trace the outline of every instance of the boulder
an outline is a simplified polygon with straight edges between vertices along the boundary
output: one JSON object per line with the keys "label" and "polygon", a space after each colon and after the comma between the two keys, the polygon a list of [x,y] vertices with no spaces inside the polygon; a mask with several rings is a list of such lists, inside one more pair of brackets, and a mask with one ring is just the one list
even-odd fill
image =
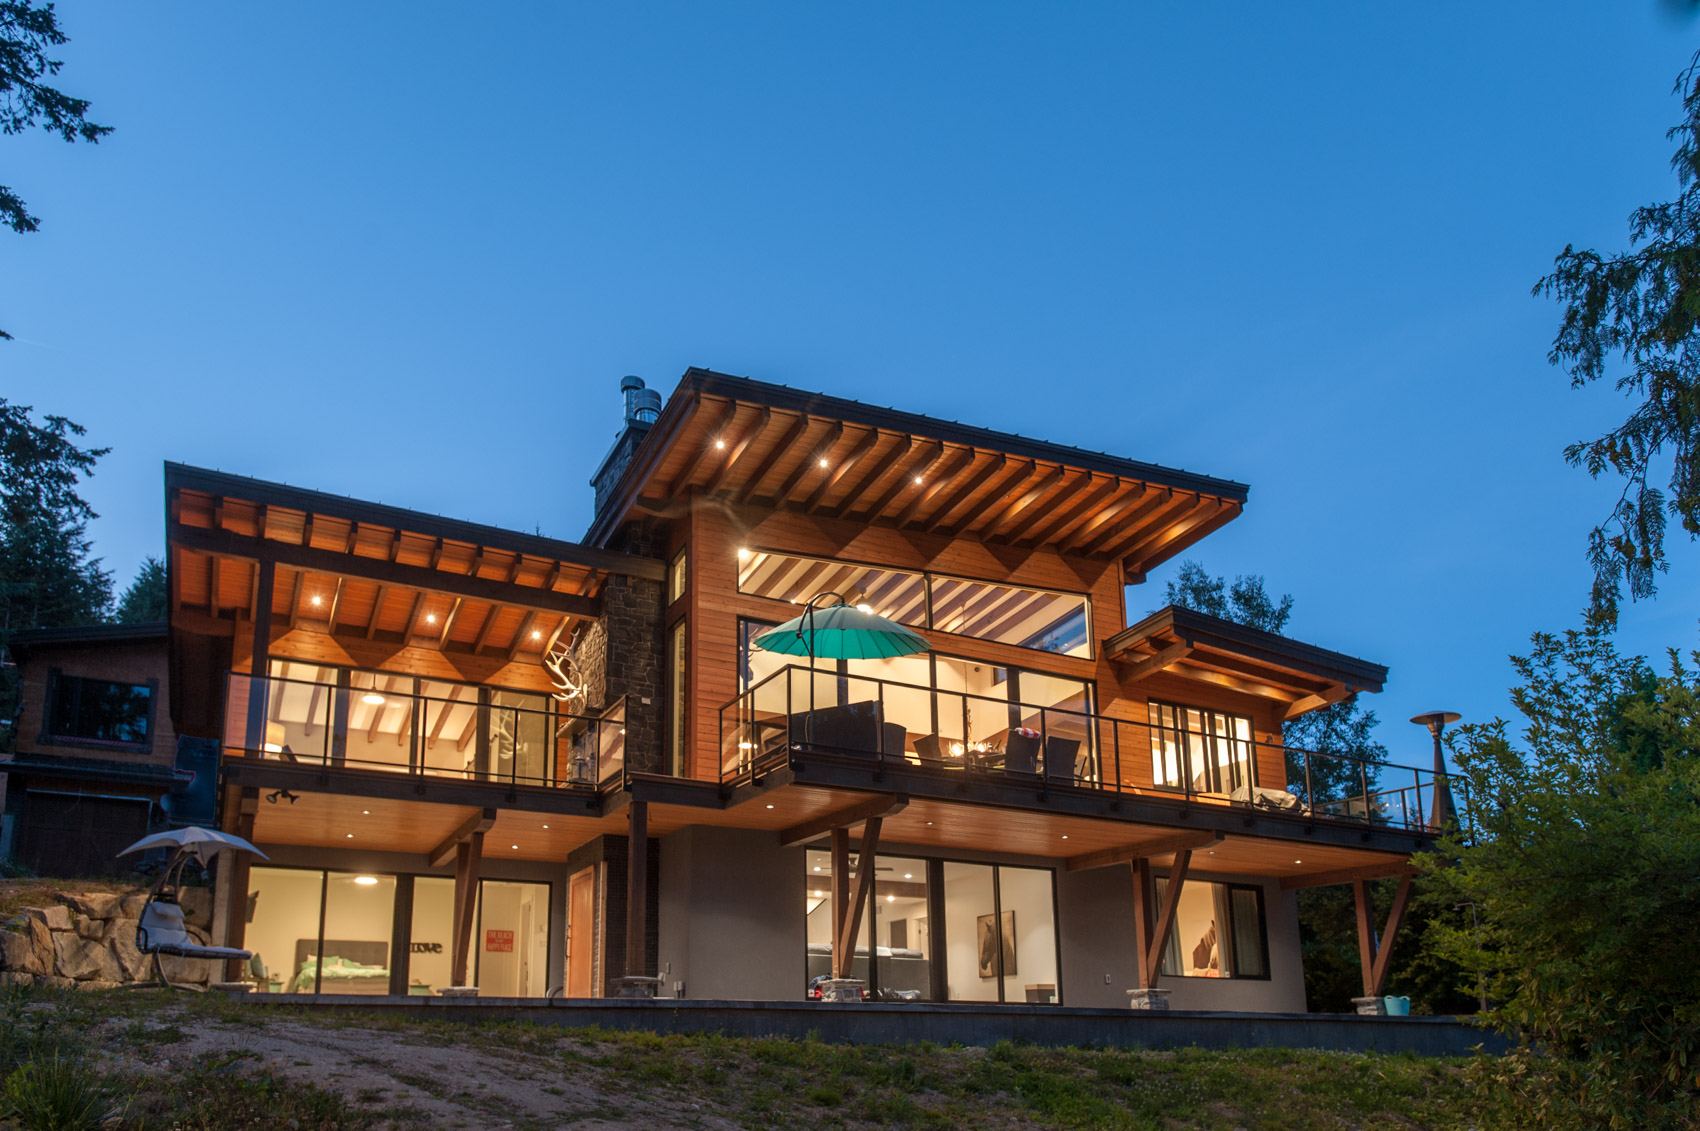
{"label": "boulder", "polygon": [[120,988],[123,983],[118,981],[100,980],[89,980],[75,983],[78,990],[108,990]]}
{"label": "boulder", "polygon": [[135,920],[116,919],[109,921],[105,944],[113,953],[126,978],[133,980],[151,978],[151,958],[136,949]]}
{"label": "boulder", "polygon": [[107,981],[118,981],[123,976],[117,960],[104,943],[86,939],[76,934],[66,932],[54,934],[57,974],[76,980],[97,979]]}
{"label": "boulder", "polygon": [[120,894],[110,893],[66,893],[61,896],[73,912],[94,920],[102,920],[111,918],[117,914],[121,898]]}
{"label": "boulder", "polygon": [[[36,944],[35,933],[27,928],[21,931],[5,930],[0,932],[0,967],[8,971],[32,975],[49,973],[50,967]],[[49,934],[43,928],[41,934]]]}
{"label": "boulder", "polygon": [[191,927],[210,928],[213,916],[213,897],[210,889],[202,887],[185,887],[178,892],[179,904],[183,911],[186,924]]}
{"label": "boulder", "polygon": [[148,891],[126,893],[121,897],[114,915],[132,919],[139,918],[148,900]]}
{"label": "boulder", "polygon": [[81,938],[98,941],[102,938],[104,931],[104,920],[92,918],[85,914],[79,913],[74,916],[74,929]]}
{"label": "boulder", "polygon": [[75,986],[75,979],[58,975],[36,976],[35,985],[64,989],[69,989]]}
{"label": "boulder", "polygon": [[71,931],[72,925],[69,909],[62,905],[54,905],[47,907],[39,907],[26,908],[26,912],[44,923],[49,930],[56,931]]}
{"label": "boulder", "polygon": [[35,982],[37,976],[31,973],[12,971],[0,972],[0,986],[8,985],[29,986]]}

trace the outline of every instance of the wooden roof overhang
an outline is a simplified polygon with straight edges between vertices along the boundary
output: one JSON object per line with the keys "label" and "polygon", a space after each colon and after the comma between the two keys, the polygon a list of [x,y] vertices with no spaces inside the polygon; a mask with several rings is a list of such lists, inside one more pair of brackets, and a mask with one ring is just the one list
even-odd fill
{"label": "wooden roof overhang", "polygon": [[237,621],[255,621],[261,562],[275,569],[270,609],[273,634],[306,627],[334,635],[463,654],[515,658],[546,652],[574,620],[595,618],[600,612],[599,588],[610,573],[661,580],[663,562],[177,464],[166,464],[168,606],[173,630],[227,636]]}
{"label": "wooden roof overhang", "polygon": [[1239,515],[1249,492],[1244,484],[695,368],[688,370],[638,449],[586,539],[601,545],[632,514],[680,514],[693,495],[853,522],[956,537],[1027,550],[1049,547],[1066,554],[1118,563],[1132,581]]}
{"label": "wooden roof overhang", "polygon": [[1103,653],[1116,664],[1123,685],[1136,683],[1162,671],[1286,703],[1285,717],[1289,719],[1363,691],[1380,692],[1387,677],[1386,667],[1184,608],[1169,605],[1103,642]]}

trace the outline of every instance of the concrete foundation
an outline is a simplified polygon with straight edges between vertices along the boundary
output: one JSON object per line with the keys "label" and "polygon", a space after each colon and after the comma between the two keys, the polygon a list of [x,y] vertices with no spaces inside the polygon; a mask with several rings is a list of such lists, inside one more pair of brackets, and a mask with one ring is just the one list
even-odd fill
{"label": "concrete foundation", "polygon": [[1167,1011],[1170,1007],[1169,1003],[1170,991],[1166,989],[1153,988],[1128,990],[1129,1006],[1136,1010],[1158,1010]]}

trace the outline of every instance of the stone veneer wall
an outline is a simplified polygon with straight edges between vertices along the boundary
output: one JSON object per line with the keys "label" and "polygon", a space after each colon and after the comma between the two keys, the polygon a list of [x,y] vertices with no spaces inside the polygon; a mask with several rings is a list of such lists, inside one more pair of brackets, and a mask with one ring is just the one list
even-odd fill
{"label": "stone veneer wall", "polygon": [[[0,926],[0,984],[38,984],[91,989],[108,988],[153,978],[152,960],[135,947],[137,922],[148,896],[146,889],[124,893],[57,893],[61,902],[43,907],[29,907]],[[183,888],[179,894],[188,932],[198,941],[206,944],[212,916],[212,894],[206,888]],[[208,960],[162,957],[163,973],[174,983],[206,985],[215,980],[214,964]]]}
{"label": "stone veneer wall", "polygon": [[[665,690],[662,619],[663,582],[612,574],[602,588],[602,614],[595,623],[580,631],[572,645],[577,665],[589,684],[587,708],[596,712],[624,696],[626,700],[626,757],[629,768],[644,772],[664,772],[663,733]],[[610,547],[630,553],[659,558],[665,553],[664,533],[651,523],[630,523]]]}

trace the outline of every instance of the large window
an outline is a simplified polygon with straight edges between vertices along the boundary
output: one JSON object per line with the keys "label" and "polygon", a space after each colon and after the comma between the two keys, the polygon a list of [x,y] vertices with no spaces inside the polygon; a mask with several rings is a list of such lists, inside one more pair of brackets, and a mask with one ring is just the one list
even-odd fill
{"label": "large window", "polygon": [[152,685],[131,683],[64,675],[55,670],[49,676],[45,717],[45,739],[141,747],[149,743],[154,694]]}
{"label": "large window", "polygon": [[[549,889],[548,884],[483,880],[476,892],[467,978],[486,997],[542,997],[548,991],[547,966]],[[408,993],[427,996],[451,983],[454,880],[441,877],[417,877],[414,882]]]}
{"label": "large window", "polygon": [[1252,720],[1247,716],[1151,701],[1148,705],[1154,783],[1160,788],[1185,789],[1192,792],[1222,794],[1248,799],[1256,783]]}
{"label": "large window", "polygon": [[1087,657],[1091,656],[1089,599],[1082,595],[925,573],[761,551],[743,550],[739,552],[739,592],[803,605],[821,593],[836,593],[852,605],[865,606],[887,619],[949,633],[1053,653]]}
{"label": "large window", "polygon": [[[1171,932],[1164,951],[1161,973],[1170,977],[1265,978],[1269,977],[1262,890],[1254,886],[1193,881],[1183,884]],[[1168,880],[1159,878],[1154,885],[1160,906],[1165,896]]]}
{"label": "large window", "polygon": [[686,621],[680,620],[669,630],[667,668],[668,706],[668,771],[675,776],[687,776],[686,758],[688,725],[691,717],[688,704],[688,642]]}
{"label": "large window", "polygon": [[[850,975],[867,983],[871,994],[904,999],[1057,1003],[1057,952],[1052,875],[1050,870],[880,855],[876,861],[871,896],[855,946]],[[835,941],[832,937],[832,865],[830,852],[813,848],[805,854],[807,970],[811,985],[830,973]]]}

